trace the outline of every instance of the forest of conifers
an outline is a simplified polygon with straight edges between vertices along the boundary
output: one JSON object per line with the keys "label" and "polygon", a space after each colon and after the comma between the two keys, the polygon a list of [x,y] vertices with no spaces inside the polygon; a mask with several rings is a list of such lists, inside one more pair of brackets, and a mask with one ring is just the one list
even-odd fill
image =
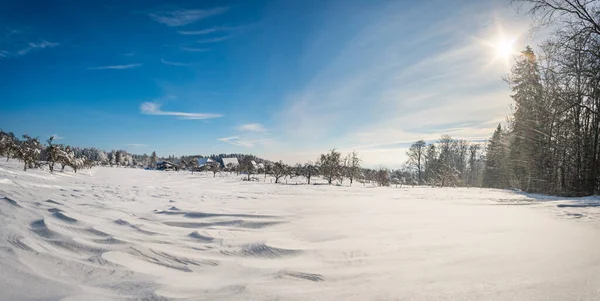
{"label": "forest of conifers", "polygon": [[487,147],[483,185],[487,187],[516,188],[530,192],[577,196],[598,194],[600,189],[600,7],[599,1],[557,0],[517,0],[531,8],[529,12],[541,26],[556,28],[536,53],[529,47],[522,51],[507,78],[515,104],[506,126],[499,125]]}

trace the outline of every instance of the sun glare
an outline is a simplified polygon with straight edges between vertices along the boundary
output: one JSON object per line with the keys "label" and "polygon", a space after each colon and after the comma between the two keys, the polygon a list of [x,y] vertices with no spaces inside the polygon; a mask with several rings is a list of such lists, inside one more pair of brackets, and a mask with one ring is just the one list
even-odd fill
{"label": "sun glare", "polygon": [[495,47],[497,57],[505,59],[511,58],[509,57],[514,54],[515,50],[514,49],[514,43],[515,43],[514,39],[501,38],[496,42]]}

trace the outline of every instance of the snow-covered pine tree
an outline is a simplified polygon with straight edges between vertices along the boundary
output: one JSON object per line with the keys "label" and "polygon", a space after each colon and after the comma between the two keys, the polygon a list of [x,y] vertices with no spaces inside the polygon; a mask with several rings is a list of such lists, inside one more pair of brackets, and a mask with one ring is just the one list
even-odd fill
{"label": "snow-covered pine tree", "polygon": [[483,176],[483,186],[491,188],[509,188],[509,184],[510,174],[507,157],[507,146],[505,142],[505,134],[500,124],[499,123],[488,143],[486,152],[485,165]]}
{"label": "snow-covered pine tree", "polygon": [[544,102],[543,91],[539,69],[535,54],[528,45],[518,58],[507,80],[513,93],[511,96],[515,102],[515,109],[512,122],[511,140],[509,150],[510,163],[517,187],[523,190],[540,192],[544,191],[546,180],[545,176],[546,172],[544,164],[549,153],[546,137],[548,133],[548,109]]}
{"label": "snow-covered pine tree", "polygon": [[156,168],[157,162],[158,162],[158,158],[155,151],[153,151],[150,157],[150,165],[147,167],[154,168],[152,169]]}

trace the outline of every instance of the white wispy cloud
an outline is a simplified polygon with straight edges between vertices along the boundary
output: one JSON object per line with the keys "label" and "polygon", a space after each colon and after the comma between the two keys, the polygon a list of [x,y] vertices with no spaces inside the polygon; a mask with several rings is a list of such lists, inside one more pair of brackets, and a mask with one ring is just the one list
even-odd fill
{"label": "white wispy cloud", "polygon": [[[442,134],[449,134],[456,138],[475,140],[488,137],[509,111],[510,91],[501,78],[509,70],[502,64],[491,64],[494,52],[481,46],[474,37],[491,38],[497,33],[495,26],[488,21],[498,12],[489,8],[490,3],[476,3],[447,14],[441,20],[424,20],[408,27],[406,22],[415,22],[413,15],[426,16],[429,8],[422,4],[410,12],[405,12],[401,5],[392,2],[381,10],[375,19],[349,40],[342,42],[344,47],[338,50],[339,55],[331,59],[313,74],[313,78],[299,91],[289,91],[281,111],[277,112],[274,128],[281,129],[281,153],[285,153],[293,145],[294,151],[314,156],[333,147],[345,150],[359,149],[365,162],[390,166],[404,163],[406,147],[401,142],[438,139]],[[301,61],[307,65],[319,65],[321,50],[331,45],[330,41],[338,39],[339,32],[335,29],[321,28],[318,36],[308,43]],[[522,28],[527,28],[526,21],[513,13],[511,20],[504,20],[505,28],[516,36]],[[467,10],[473,18],[465,19],[460,16]],[[422,28],[415,33],[414,26]],[[398,36],[405,37],[401,39],[389,38]],[[440,27],[445,33],[439,35]],[[504,11],[503,16],[512,16]]]}
{"label": "white wispy cloud", "polygon": [[261,124],[257,123],[251,123],[249,124],[245,124],[240,126],[236,128],[238,131],[242,131],[261,132],[266,132],[266,130]]}
{"label": "white wispy cloud", "polygon": [[149,146],[146,144],[133,143],[125,145],[131,147],[136,148],[145,147]]}
{"label": "white wispy cloud", "polygon": [[216,27],[208,28],[200,30],[192,31],[177,31],[177,33],[184,35],[205,35],[217,32],[225,31],[229,31],[238,29],[240,27],[227,27],[221,26],[223,27]]}
{"label": "white wispy cloud", "polygon": [[168,26],[175,27],[184,26],[198,21],[205,18],[225,13],[229,9],[226,7],[218,7],[210,9],[181,9],[165,11],[159,11],[148,14],[151,18],[157,22],[164,24]]}
{"label": "white wispy cloud", "polygon": [[175,116],[181,119],[197,120],[217,118],[224,116],[220,114],[206,113],[192,113],[184,112],[164,111],[160,109],[161,105],[151,102],[145,102],[140,105],[140,113],[148,115],[154,115]]}
{"label": "white wispy cloud", "polygon": [[227,137],[219,138],[216,140],[223,142],[236,146],[246,147],[247,148],[252,148],[259,144],[260,144],[270,140],[268,139],[263,139],[249,140],[243,139],[237,136],[233,136],[231,137]]}
{"label": "white wispy cloud", "polygon": [[225,36],[208,39],[200,40],[197,41],[197,43],[204,44],[211,43],[215,43],[230,39],[233,36],[231,35],[227,35],[229,36]]}
{"label": "white wispy cloud", "polygon": [[[47,48],[53,48],[61,45],[57,42],[51,42],[47,40],[34,37],[20,30],[7,28],[0,31],[0,58],[7,58],[23,56],[31,52]],[[40,41],[38,42],[31,42],[33,41]]]}
{"label": "white wispy cloud", "polygon": [[104,70],[109,69],[120,70],[136,68],[137,67],[142,66],[142,64],[140,63],[135,63],[135,64],[115,65],[102,66],[96,67],[91,67],[87,69],[90,70]]}
{"label": "white wispy cloud", "polygon": [[54,139],[52,140],[61,140],[66,138],[67,137],[59,136],[58,134],[54,134],[50,136]]}
{"label": "white wispy cloud", "polygon": [[60,45],[59,43],[51,42],[50,42],[43,40],[42,42],[38,43],[31,43],[33,42],[28,43],[28,47],[18,51],[17,54],[19,55],[23,55],[33,50],[38,49],[50,48],[55,47]]}
{"label": "white wispy cloud", "polygon": [[205,52],[210,51],[210,49],[202,48],[185,47],[181,47],[178,48],[182,51],[189,52]]}
{"label": "white wispy cloud", "polygon": [[189,66],[189,64],[179,62],[175,62],[167,61],[163,59],[161,59],[161,62],[166,65],[177,66]]}

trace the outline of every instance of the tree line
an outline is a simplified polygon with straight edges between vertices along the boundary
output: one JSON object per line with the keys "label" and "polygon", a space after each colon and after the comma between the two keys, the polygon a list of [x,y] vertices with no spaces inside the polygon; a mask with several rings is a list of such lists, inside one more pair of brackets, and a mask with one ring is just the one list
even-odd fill
{"label": "tree line", "polygon": [[350,186],[356,181],[363,183],[370,183],[382,186],[388,186],[390,183],[390,173],[386,168],[381,168],[376,170],[361,167],[361,160],[356,152],[352,152],[343,157],[341,153],[334,149],[326,153],[320,155],[315,162],[309,162],[302,164],[288,165],[281,161],[272,162],[264,159],[260,159],[252,155],[239,156],[239,165],[235,166],[230,165],[224,166],[218,162],[218,158],[199,169],[211,172],[215,175],[221,171],[242,173],[247,176],[246,181],[254,179],[263,174],[265,178],[269,175],[275,179],[275,183],[280,183],[281,180],[303,177],[310,186],[312,178],[321,177],[330,185],[335,184],[343,184],[345,180]]}
{"label": "tree line", "polygon": [[[24,162],[24,170],[46,166],[51,173],[55,171],[55,166],[60,166],[61,173],[67,166],[76,171],[81,168],[90,168],[94,166],[114,166],[148,168],[155,169],[159,161],[168,161],[177,166],[177,170],[204,171],[212,172],[215,177],[217,173],[225,171],[247,174],[247,181],[260,174],[269,175],[275,177],[275,183],[279,183],[283,179],[291,179],[297,177],[304,177],[309,185],[314,177],[322,176],[330,184],[343,184],[346,179],[350,185],[357,181],[385,186],[390,185],[390,172],[384,168],[376,170],[361,167],[361,160],[356,152],[352,152],[344,157],[334,149],[327,153],[322,155],[314,162],[308,162],[304,164],[288,165],[281,161],[273,162],[246,154],[224,154],[205,156],[184,156],[180,157],[170,156],[161,159],[154,151],[151,155],[130,154],[123,150],[114,150],[107,152],[97,148],[82,148],[56,143],[54,137],[48,138],[44,144],[39,139],[24,135],[20,138],[11,133],[0,130],[0,156],[5,156],[7,160],[16,159]],[[239,158],[239,164],[222,166],[222,158]],[[211,162],[202,166],[198,166],[197,158],[212,158]]]}
{"label": "tree line", "polygon": [[485,157],[480,143],[475,143],[460,139],[454,139],[448,135],[444,135],[438,140],[429,144],[422,140],[416,142],[412,144],[406,154],[408,158],[405,169],[396,172],[398,177],[404,178],[405,183],[410,184],[440,186],[455,186],[480,187],[482,183]]}
{"label": "tree line", "polygon": [[67,165],[72,168],[76,173],[79,168],[89,167],[92,161],[77,157],[73,149],[69,146],[54,143],[54,137],[50,137],[46,142],[46,145],[42,144],[38,138],[34,138],[24,134],[21,139],[17,137],[12,133],[6,133],[0,129],[0,156],[5,156],[8,162],[11,158],[18,159],[24,163],[23,168],[24,172],[28,169],[41,167],[42,164],[47,164],[51,173],[54,171],[55,165],[60,165],[63,172]]}

